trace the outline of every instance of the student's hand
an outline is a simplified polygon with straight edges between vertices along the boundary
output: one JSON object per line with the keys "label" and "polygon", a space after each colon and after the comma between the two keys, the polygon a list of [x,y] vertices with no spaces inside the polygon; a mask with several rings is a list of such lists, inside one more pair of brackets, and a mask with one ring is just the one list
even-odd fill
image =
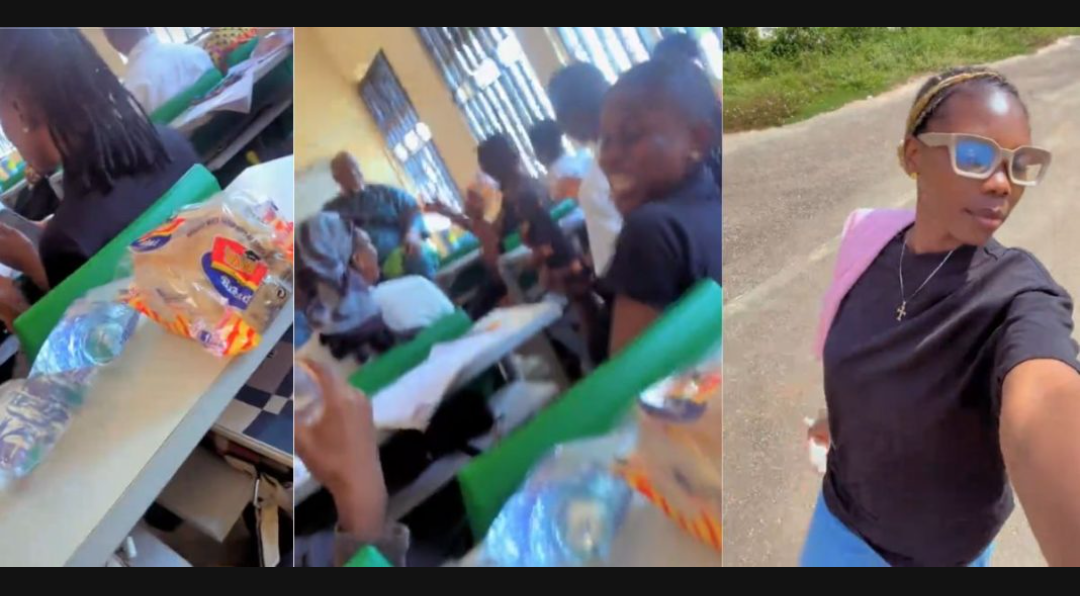
{"label": "student's hand", "polygon": [[807,436],[809,440],[827,448],[831,447],[831,434],[829,424],[829,419],[827,413],[822,412],[812,426],[808,430]]}
{"label": "student's hand", "polygon": [[12,279],[0,277],[0,321],[10,332],[14,332],[14,321],[30,307],[21,290]]}
{"label": "student's hand", "polygon": [[370,542],[378,539],[383,529],[387,496],[380,463],[371,403],[364,395],[347,384],[336,372],[322,364],[307,362],[322,393],[322,414],[313,424],[296,426],[296,451],[315,479],[328,489],[335,500],[342,529],[358,539]]}
{"label": "student's hand", "polygon": [[30,259],[37,258],[37,249],[29,239],[23,233],[8,225],[0,223],[0,261],[12,268],[24,272],[28,272]]}
{"label": "student's hand", "polygon": [[404,239],[402,247],[405,255],[409,257],[417,256],[423,254],[423,242],[416,233],[411,233]]}
{"label": "student's hand", "polygon": [[425,212],[437,214],[449,218],[460,214],[449,205],[445,203],[437,201],[423,203],[423,209]]}
{"label": "student's hand", "polygon": [[472,219],[477,220],[483,219],[485,211],[485,202],[482,196],[478,193],[474,191],[469,191],[466,195],[464,206],[464,212],[466,216]]}
{"label": "student's hand", "polygon": [[1054,360],[1031,360],[1016,367],[1007,375],[1002,388],[1003,397],[1000,418],[1000,431],[1002,454],[1011,481],[1022,504],[1033,533],[1048,563],[1052,566],[1080,567],[1080,439],[1080,376],[1070,365]]}

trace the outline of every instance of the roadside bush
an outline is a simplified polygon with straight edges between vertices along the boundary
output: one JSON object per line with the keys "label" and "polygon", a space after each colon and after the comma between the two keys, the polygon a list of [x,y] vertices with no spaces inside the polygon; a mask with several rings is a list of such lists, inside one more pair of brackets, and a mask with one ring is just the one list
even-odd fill
{"label": "roadside bush", "polygon": [[760,38],[756,27],[723,27],[723,50],[726,52],[733,51],[751,51],[760,48]]}
{"label": "roadside bush", "polygon": [[796,55],[813,51],[827,50],[828,35],[824,27],[782,27],[777,30],[773,39],[769,45],[769,51],[777,56],[786,57],[792,57]]}

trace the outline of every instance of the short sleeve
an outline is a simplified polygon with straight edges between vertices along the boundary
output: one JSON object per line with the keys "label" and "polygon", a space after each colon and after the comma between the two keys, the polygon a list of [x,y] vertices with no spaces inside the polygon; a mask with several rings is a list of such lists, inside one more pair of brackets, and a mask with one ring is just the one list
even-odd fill
{"label": "short sleeve", "polygon": [[606,278],[607,287],[617,296],[624,296],[660,310],[677,301],[681,296],[682,281],[688,268],[686,252],[680,246],[676,223],[661,213],[645,207],[627,219],[616,245],[616,251]]}
{"label": "short sleeve", "polygon": [[1032,360],[1047,359],[1060,361],[1080,371],[1080,364],[1077,360],[1079,345],[1072,339],[1073,323],[1073,301],[1065,290],[1059,287],[1049,287],[1021,293],[1012,300],[1003,323],[996,348],[994,366],[994,411],[999,414],[1002,403],[1001,396],[1003,384],[1008,374],[1019,365]]}
{"label": "short sleeve", "polygon": [[392,189],[392,201],[396,216],[400,218],[404,213],[413,212],[414,218],[412,226],[415,231],[423,236],[427,234],[427,230],[423,218],[420,213],[419,204],[416,199],[404,191],[399,189]]}

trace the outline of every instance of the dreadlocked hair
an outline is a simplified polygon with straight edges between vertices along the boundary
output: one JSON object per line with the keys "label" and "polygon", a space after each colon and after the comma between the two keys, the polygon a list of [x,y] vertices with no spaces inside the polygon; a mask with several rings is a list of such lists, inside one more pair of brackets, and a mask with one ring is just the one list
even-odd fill
{"label": "dreadlocked hair", "polygon": [[906,126],[905,136],[916,136],[924,132],[929,122],[948,99],[961,89],[976,84],[987,85],[1002,89],[1015,97],[1027,114],[1027,108],[1021,98],[1018,89],[1000,73],[990,68],[977,66],[963,66],[948,70],[930,78],[919,91],[910,111]]}
{"label": "dreadlocked hair", "polygon": [[700,67],[690,60],[680,56],[667,56],[651,59],[632,68],[619,79],[613,89],[633,89],[677,111],[688,121],[694,124],[707,126],[710,134],[703,160],[704,165],[708,168],[718,187],[721,186],[722,168],[721,148],[723,132],[723,122],[722,105],[708,77]]}
{"label": "dreadlocked hair", "polygon": [[0,77],[0,86],[16,82],[32,105],[28,108],[43,117],[60,154],[65,180],[89,190],[109,191],[118,178],[159,170],[171,161],[160,137],[143,109],[101,58],[95,49],[77,29],[64,28],[10,30],[0,33],[0,53],[6,57]]}

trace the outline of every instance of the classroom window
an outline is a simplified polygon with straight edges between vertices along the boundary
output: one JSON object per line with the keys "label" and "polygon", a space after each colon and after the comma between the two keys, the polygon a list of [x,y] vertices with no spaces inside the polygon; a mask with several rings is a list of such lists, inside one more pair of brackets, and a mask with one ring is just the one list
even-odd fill
{"label": "classroom window", "polygon": [[422,197],[429,199],[437,197],[452,204],[460,204],[460,196],[443,160],[434,145],[429,127],[420,120],[416,111],[385,55],[380,51],[358,87],[362,99],[383,135],[391,152],[402,166]]}
{"label": "classroom window", "polygon": [[0,131],[0,157],[4,157],[11,153],[15,151],[14,145],[3,135],[2,131]]}
{"label": "classroom window", "polygon": [[696,38],[701,48],[707,70],[718,80],[722,80],[723,72],[722,27],[661,27],[662,34],[666,35],[675,32],[681,32],[688,33]]}
{"label": "classroom window", "polygon": [[416,27],[417,33],[444,79],[456,103],[464,114],[473,136],[479,141],[501,132],[515,143],[531,175],[538,175],[544,170],[536,158],[528,138],[528,129],[536,123],[554,117],[550,102],[512,27]]}
{"label": "classroom window", "polygon": [[635,65],[648,60],[655,45],[665,36],[677,33],[688,33],[694,36],[701,45],[707,68],[719,80],[722,76],[722,50],[721,37],[716,33],[723,28],[695,27],[555,27],[558,38],[569,57],[576,61],[593,63],[612,82]]}
{"label": "classroom window", "polygon": [[157,38],[164,42],[171,43],[190,43],[199,39],[210,31],[212,27],[151,27],[152,31]]}
{"label": "classroom window", "polygon": [[659,35],[655,28],[639,27],[556,27],[559,38],[570,57],[575,61],[592,63],[612,82],[635,65],[648,60],[651,49]]}

